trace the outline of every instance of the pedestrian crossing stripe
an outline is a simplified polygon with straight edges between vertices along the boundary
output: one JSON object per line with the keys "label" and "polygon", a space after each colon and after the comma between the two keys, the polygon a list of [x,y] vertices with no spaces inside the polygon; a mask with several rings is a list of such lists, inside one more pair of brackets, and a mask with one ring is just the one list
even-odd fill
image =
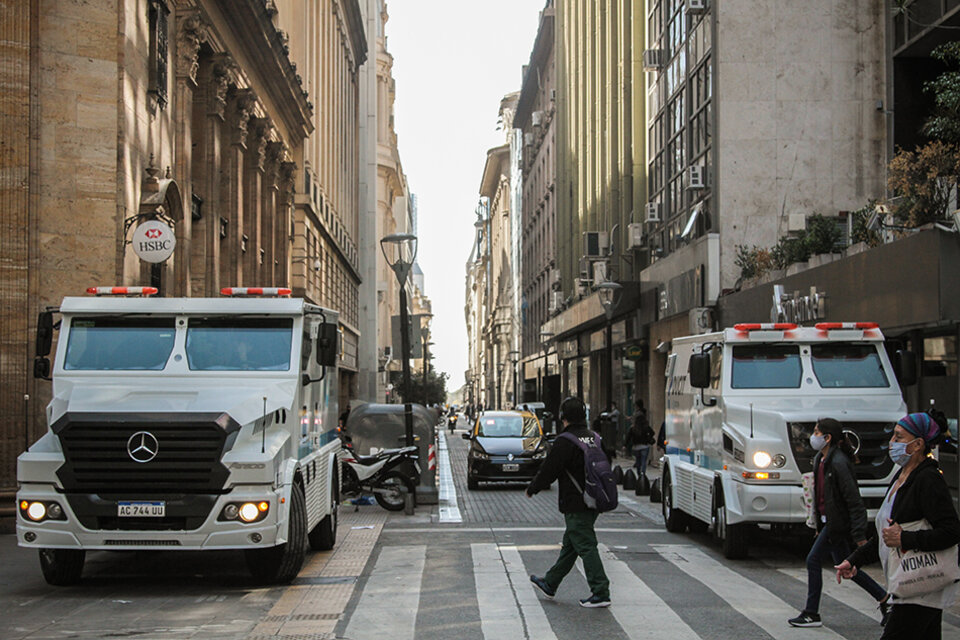
{"label": "pedestrian crossing stripe", "polygon": [[[542,573],[556,557],[558,544],[470,543],[469,556],[461,570],[472,570],[477,612],[459,623],[466,627],[479,623],[471,637],[482,636],[483,640],[565,640],[589,635],[590,619],[602,627],[619,628],[618,636],[633,639],[697,640],[718,637],[724,630],[695,617],[683,616],[673,597],[657,593],[645,578],[643,562],[629,564],[617,557],[617,548],[601,544],[600,551],[605,570],[611,582],[611,607],[600,610],[582,611],[567,597],[548,604],[529,581],[529,573]],[[649,545],[659,563],[658,575],[663,576],[663,571],[683,573],[717,595],[717,606],[729,605],[730,615],[719,612],[718,620],[730,620],[733,615],[742,620],[726,637],[754,637],[761,633],[778,640],[841,640],[844,636],[828,626],[814,629],[790,627],[786,622],[798,609],[752,579],[731,568],[694,545]],[[423,635],[436,638],[436,629],[417,630],[421,588],[429,576],[424,577],[427,553],[461,554],[462,547],[452,546],[396,545],[382,547],[360,592],[353,610],[338,626],[340,637],[356,640],[372,639],[409,640]],[[851,638],[863,636],[864,623],[874,626],[869,597],[855,589],[825,585],[824,597],[838,600],[865,616],[859,624],[848,618],[843,630],[856,629]],[[586,615],[584,625],[557,624],[557,608],[576,607],[576,616]],[[804,569],[771,567],[780,574],[806,582]],[[944,637],[957,637],[957,628],[944,621]],[[578,561],[577,568],[583,574],[582,564]]]}
{"label": "pedestrian crossing stripe", "polygon": [[785,621],[796,614],[796,607],[787,603],[762,586],[725,566],[699,549],[686,545],[651,545],[659,554],[681,570],[702,583],[723,600],[777,640],[805,640],[811,638],[836,639],[843,638],[828,627],[812,628],[799,628],[788,626]]}

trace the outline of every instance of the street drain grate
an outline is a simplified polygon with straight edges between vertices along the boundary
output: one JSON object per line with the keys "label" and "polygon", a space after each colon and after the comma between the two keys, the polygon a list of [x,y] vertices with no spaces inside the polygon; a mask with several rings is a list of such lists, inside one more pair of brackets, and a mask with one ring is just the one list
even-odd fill
{"label": "street drain grate", "polygon": [[266,622],[281,622],[304,621],[333,620],[338,620],[341,614],[335,613],[325,613],[321,614],[300,614],[280,615],[268,616],[262,620]]}

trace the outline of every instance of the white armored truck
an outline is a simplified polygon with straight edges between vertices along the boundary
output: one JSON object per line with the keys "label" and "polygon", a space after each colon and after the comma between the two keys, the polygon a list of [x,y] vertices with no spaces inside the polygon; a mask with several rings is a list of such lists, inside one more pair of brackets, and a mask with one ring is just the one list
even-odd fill
{"label": "white armored truck", "polygon": [[[807,518],[801,475],[811,471],[815,453],[808,440],[819,417],[839,419],[857,450],[856,474],[867,509],[878,508],[895,468],[886,451],[895,422],[907,412],[879,327],[874,323],[821,323],[811,328],[790,324],[739,324],[724,331],[675,339],[666,366],[665,454],[661,480],[663,514],[668,531],[706,531],[711,524],[727,558],[743,557],[747,552],[749,530],[759,524],[772,527],[803,526]],[[913,384],[916,367],[915,353],[897,352],[897,372],[903,384]]]}
{"label": "white armored truck", "polygon": [[[96,297],[65,297],[59,310],[40,313],[34,375],[49,379],[52,368],[53,396],[46,410],[49,431],[18,458],[18,544],[38,548],[42,573],[51,584],[70,584],[80,580],[86,550],[244,550],[249,571],[263,582],[290,582],[300,570],[308,544],[315,549],[331,549],[336,539],[338,494],[337,363],[339,359],[337,313],[289,297],[290,289],[224,288],[224,298],[147,298],[157,290],[146,287],[100,287],[87,290]],[[60,333],[52,366],[48,358],[56,326]],[[62,315],[55,326],[53,313]]]}

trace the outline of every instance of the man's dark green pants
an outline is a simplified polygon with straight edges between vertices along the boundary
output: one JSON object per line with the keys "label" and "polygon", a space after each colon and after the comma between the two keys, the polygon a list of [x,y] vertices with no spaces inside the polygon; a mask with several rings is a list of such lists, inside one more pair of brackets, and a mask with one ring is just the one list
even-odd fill
{"label": "man's dark green pants", "polygon": [[566,526],[559,558],[545,575],[545,580],[550,587],[556,590],[564,578],[574,566],[577,556],[582,559],[584,570],[592,595],[607,599],[609,598],[609,581],[606,575],[600,558],[594,525],[598,515],[597,511],[584,511],[564,514]]}

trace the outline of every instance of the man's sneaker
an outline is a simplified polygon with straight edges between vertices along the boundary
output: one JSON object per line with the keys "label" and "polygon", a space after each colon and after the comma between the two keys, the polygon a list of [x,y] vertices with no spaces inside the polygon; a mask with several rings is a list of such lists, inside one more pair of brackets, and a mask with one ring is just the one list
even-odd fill
{"label": "man's sneaker", "polygon": [[886,626],[891,612],[891,606],[888,600],[886,600],[879,603],[879,609],[881,613],[881,617],[880,626]]}
{"label": "man's sneaker", "polygon": [[555,589],[552,589],[547,583],[544,578],[534,575],[530,575],[530,580],[534,585],[543,595],[549,599],[553,599],[555,595]]}
{"label": "man's sneaker", "polygon": [[592,594],[591,597],[579,600],[580,606],[588,608],[596,608],[609,607],[611,603],[609,597],[600,597]]}
{"label": "man's sneaker", "polygon": [[820,615],[816,613],[812,613],[804,611],[800,613],[797,617],[788,620],[788,622],[791,626],[798,627],[821,627],[822,623]]}

